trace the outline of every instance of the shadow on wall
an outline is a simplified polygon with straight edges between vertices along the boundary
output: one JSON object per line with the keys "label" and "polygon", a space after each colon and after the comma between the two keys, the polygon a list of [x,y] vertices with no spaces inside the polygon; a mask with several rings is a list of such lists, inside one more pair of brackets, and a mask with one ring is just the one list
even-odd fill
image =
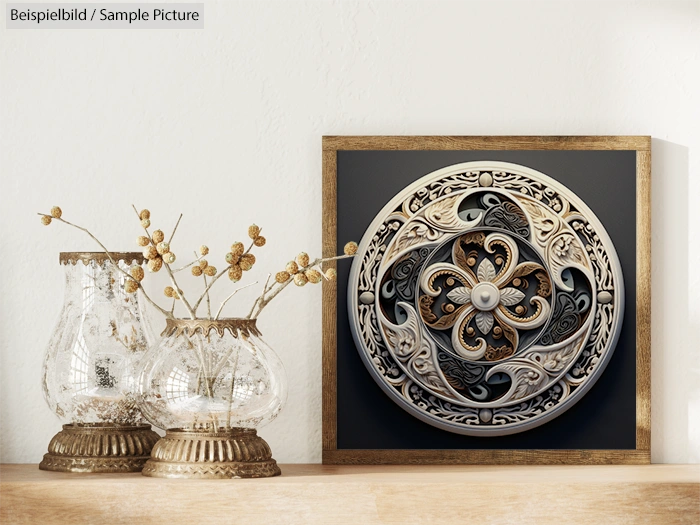
{"label": "shadow on wall", "polygon": [[[698,461],[700,457],[700,349],[691,339],[689,292],[690,275],[689,270],[689,216],[688,207],[689,185],[689,156],[688,147],[653,138],[652,143],[652,462],[680,463]],[[677,429],[670,433],[664,429]]]}

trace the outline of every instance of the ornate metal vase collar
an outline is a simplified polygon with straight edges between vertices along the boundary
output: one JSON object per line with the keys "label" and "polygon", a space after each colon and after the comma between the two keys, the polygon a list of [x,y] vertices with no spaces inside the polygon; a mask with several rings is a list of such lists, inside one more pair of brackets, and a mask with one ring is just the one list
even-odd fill
{"label": "ornate metal vase collar", "polygon": [[145,262],[144,255],[140,252],[109,252],[109,256],[104,252],[61,252],[59,255],[59,263],[63,265],[68,264],[74,265],[78,262],[82,262],[84,265],[88,265],[91,261],[95,261],[96,263],[101,265],[110,260],[110,256],[115,261],[123,261],[128,264],[135,262],[140,265]]}
{"label": "ornate metal vase collar", "polygon": [[166,327],[160,336],[179,336],[183,334],[190,336],[198,332],[206,336],[214,329],[222,338],[227,330],[235,337],[240,335],[248,338],[251,334],[257,336],[261,335],[256,325],[256,319],[232,318],[225,318],[216,320],[202,319],[166,319]]}

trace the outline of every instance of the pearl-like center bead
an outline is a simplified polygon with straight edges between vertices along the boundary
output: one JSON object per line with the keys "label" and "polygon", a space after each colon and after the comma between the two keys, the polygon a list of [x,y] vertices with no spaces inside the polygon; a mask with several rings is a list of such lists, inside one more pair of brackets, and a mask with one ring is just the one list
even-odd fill
{"label": "pearl-like center bead", "polygon": [[490,282],[483,282],[477,284],[473,289],[471,295],[471,301],[475,308],[482,311],[489,311],[495,309],[500,300],[500,292],[494,284]]}

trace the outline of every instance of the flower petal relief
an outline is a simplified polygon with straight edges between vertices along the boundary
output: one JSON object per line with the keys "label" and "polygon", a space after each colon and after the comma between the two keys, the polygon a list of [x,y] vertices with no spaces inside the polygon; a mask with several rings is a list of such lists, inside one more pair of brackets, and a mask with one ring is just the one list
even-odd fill
{"label": "flower petal relief", "polygon": [[551,282],[547,272],[541,264],[526,259],[520,263],[520,250],[514,238],[499,232],[473,231],[454,239],[448,260],[428,265],[421,275],[419,305],[422,318],[429,328],[441,331],[449,330],[452,349],[461,357],[473,361],[497,361],[512,356],[519,349],[519,331],[531,330],[544,326],[550,313]]}

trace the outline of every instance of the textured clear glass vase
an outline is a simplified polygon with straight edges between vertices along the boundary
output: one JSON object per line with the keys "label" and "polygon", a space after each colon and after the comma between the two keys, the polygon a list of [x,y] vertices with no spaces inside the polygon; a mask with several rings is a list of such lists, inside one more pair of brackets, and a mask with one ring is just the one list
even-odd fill
{"label": "textured clear glass vase", "polygon": [[254,319],[190,320],[167,320],[166,330],[160,340],[149,352],[144,360],[140,381],[141,394],[140,403],[141,410],[149,421],[160,428],[216,431],[235,427],[258,428],[273,420],[281,410],[287,394],[286,376],[282,363],[272,349],[262,340]]}
{"label": "textured clear glass vase", "polygon": [[[140,471],[158,437],[145,422],[137,405],[138,377],[141,361],[152,339],[139,302],[138,293],[127,293],[124,288],[127,277],[116,268],[105,253],[70,253],[60,253],[59,260],[65,271],[65,293],[63,307],[46,352],[42,377],[43,392],[48,405],[64,424],[64,430],[55,436],[40,468],[50,470],[104,472]],[[126,272],[132,264],[141,265],[145,262],[141,253],[114,253],[110,256]]]}
{"label": "textured clear glass vase", "polygon": [[275,353],[262,339],[254,319],[188,320],[168,320],[160,341],[149,351],[144,361],[140,379],[141,396],[140,407],[144,415],[152,424],[167,430],[166,436],[153,448],[152,457],[142,472],[146,475],[165,477],[259,477],[280,474],[267,445],[254,431],[272,420],[280,413],[287,396],[287,381],[283,365]]}

